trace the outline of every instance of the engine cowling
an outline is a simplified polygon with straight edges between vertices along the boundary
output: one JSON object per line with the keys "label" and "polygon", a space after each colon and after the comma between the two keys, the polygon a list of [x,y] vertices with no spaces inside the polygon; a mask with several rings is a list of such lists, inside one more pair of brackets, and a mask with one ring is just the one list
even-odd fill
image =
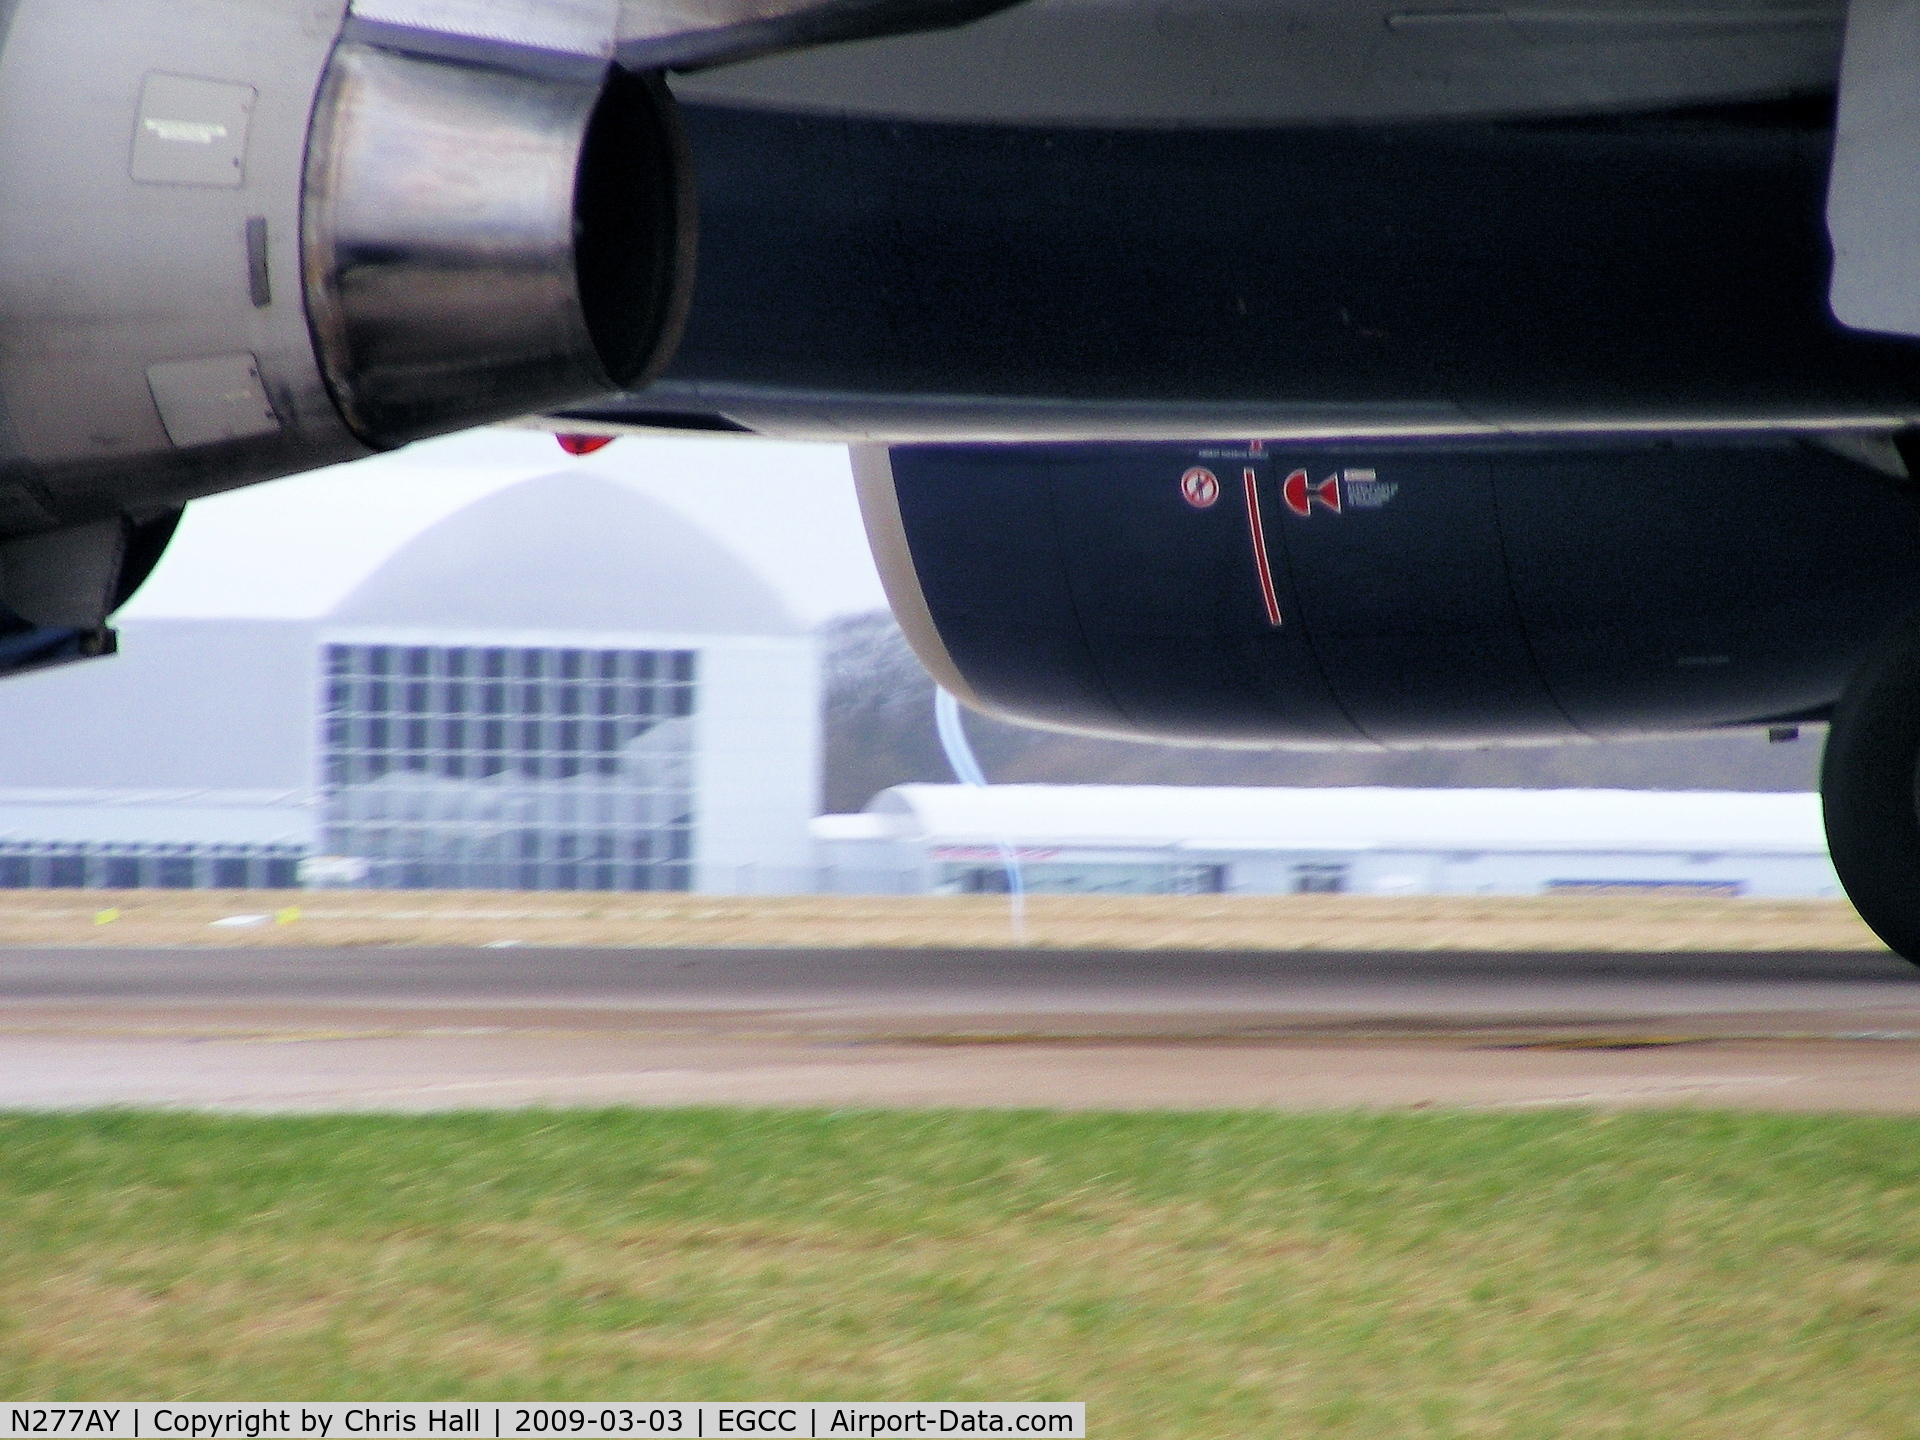
{"label": "engine cowling", "polygon": [[469,425],[515,417],[642,383],[672,352],[691,292],[694,224],[690,171],[673,102],[657,77],[627,74],[590,46],[566,49],[566,25],[606,8],[469,4],[133,0],[19,0],[0,8],[0,589],[0,672],[111,650],[105,617],[151,564],[146,537],[165,536],[184,501]]}
{"label": "engine cowling", "polygon": [[968,704],[1022,721],[1122,736],[1236,744],[1421,746],[1543,742],[1786,722],[1823,716],[1886,624],[1920,604],[1920,516],[1897,480],[1815,445],[1773,440],[1754,443],[1518,446],[1090,445],[865,449],[856,453],[863,508],[895,613],[932,674]]}
{"label": "engine cowling", "polygon": [[[691,294],[694,221],[690,170],[673,101],[656,76],[631,75],[590,54],[572,55],[502,39],[438,32],[429,21],[463,8],[443,5],[265,4],[17,0],[0,35],[0,317],[0,538],[50,532],[126,514],[139,524],[191,498],[476,423],[511,418],[640,384],[671,354]],[[397,10],[424,17],[414,26],[368,22],[359,10]],[[531,7],[565,21],[568,7]]]}

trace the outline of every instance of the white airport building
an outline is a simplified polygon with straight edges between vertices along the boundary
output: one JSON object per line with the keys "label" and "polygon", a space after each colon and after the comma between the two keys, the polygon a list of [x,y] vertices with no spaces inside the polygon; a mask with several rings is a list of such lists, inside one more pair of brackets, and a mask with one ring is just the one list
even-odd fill
{"label": "white airport building", "polygon": [[419,528],[369,511],[368,524],[390,526],[379,560],[315,615],[125,620],[120,655],[15,679],[0,689],[0,886],[189,887],[351,883],[382,887],[668,890],[808,889],[814,871],[808,825],[818,803],[818,664],[814,638],[755,572],[698,526],[630,487],[574,469],[506,483]]}
{"label": "white airport building", "polygon": [[1783,897],[1839,897],[1841,890],[1828,858],[1816,794],[1599,790],[1303,788],[1003,785],[902,785],[883,792],[861,814],[824,816],[813,823],[824,890],[935,894],[1004,891],[1006,855],[1016,859],[1029,892],[1108,894],[1197,893],[1531,894],[1598,889]]}

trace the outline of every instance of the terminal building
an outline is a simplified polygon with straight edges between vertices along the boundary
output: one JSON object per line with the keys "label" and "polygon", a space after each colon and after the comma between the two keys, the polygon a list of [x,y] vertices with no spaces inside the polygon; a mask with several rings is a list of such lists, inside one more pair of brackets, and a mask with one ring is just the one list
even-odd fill
{"label": "terminal building", "polygon": [[861,814],[824,816],[814,822],[823,889],[945,895],[1006,890],[1008,855],[1031,893],[1132,894],[1206,893],[1529,894],[1602,889],[1777,897],[1840,897],[1841,889],[1827,856],[1818,798],[1813,794],[1596,790],[1305,788],[1008,785],[984,787],[905,785],[883,791]]}
{"label": "terminal building", "polygon": [[408,536],[324,613],[302,618],[150,619],[123,623],[120,655],[20,678],[0,688],[0,886],[225,887],[344,883],[386,887],[737,891],[809,889],[813,871],[808,827],[818,796],[818,667],[814,639],[754,572],[702,530],[629,487],[579,471],[531,478],[496,490]]}

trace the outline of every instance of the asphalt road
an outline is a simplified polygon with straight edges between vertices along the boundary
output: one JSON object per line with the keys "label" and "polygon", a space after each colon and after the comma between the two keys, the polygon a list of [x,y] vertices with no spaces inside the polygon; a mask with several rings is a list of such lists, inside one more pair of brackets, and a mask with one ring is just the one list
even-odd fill
{"label": "asphalt road", "polygon": [[0,1107],[159,1104],[257,1110],[440,1108],[544,1103],[955,1104],[1132,1107],[1687,1104],[1920,1112],[1920,970],[1878,954],[1316,954],[1135,952],[719,951],[497,948],[468,950],[0,951]]}

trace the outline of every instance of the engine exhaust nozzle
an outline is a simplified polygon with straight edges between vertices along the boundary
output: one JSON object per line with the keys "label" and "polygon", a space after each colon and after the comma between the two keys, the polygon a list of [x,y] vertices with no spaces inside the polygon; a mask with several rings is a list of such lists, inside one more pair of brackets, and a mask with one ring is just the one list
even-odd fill
{"label": "engine exhaust nozzle", "polygon": [[666,363],[679,336],[691,290],[694,229],[692,187],[673,99],[657,78],[612,70],[589,78],[560,77],[409,53],[351,40],[339,45],[321,85],[306,163],[302,234],[306,297],[317,350],[334,400],[359,439],[383,447],[636,387]]}

